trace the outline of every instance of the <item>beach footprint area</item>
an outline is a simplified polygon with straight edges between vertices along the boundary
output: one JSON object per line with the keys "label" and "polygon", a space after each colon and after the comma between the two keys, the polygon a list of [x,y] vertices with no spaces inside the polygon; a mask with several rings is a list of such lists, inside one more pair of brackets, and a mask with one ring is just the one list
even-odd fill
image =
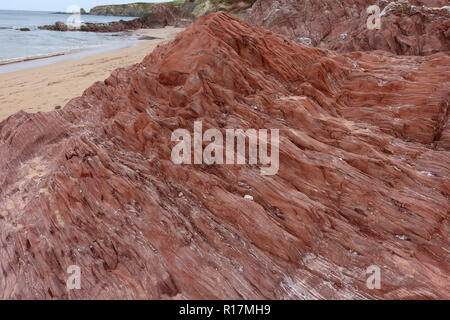
{"label": "beach footprint area", "polygon": [[71,59],[46,65],[0,74],[0,121],[21,110],[31,113],[51,111],[58,106],[62,107],[73,98],[81,95],[85,89],[97,81],[102,81],[108,77],[112,71],[118,68],[141,62],[143,58],[157,46],[173,39],[183,28],[166,27],[155,29],[146,29],[134,31],[137,37],[153,37],[157,39],[138,42],[135,46],[105,53],[86,56],[80,59]]}

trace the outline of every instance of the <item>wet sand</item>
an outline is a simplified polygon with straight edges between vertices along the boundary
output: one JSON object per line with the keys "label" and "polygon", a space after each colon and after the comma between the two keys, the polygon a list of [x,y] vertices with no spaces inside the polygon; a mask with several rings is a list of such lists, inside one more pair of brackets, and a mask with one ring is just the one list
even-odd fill
{"label": "wet sand", "polygon": [[28,112],[51,111],[57,106],[63,106],[73,98],[81,95],[83,91],[97,81],[102,81],[108,77],[113,70],[140,62],[147,55],[159,44],[172,40],[183,28],[166,27],[162,29],[149,29],[135,31],[140,36],[153,36],[161,39],[140,41],[134,46],[129,48],[62,61],[43,66],[32,67],[22,70],[0,74],[0,121],[21,110]]}

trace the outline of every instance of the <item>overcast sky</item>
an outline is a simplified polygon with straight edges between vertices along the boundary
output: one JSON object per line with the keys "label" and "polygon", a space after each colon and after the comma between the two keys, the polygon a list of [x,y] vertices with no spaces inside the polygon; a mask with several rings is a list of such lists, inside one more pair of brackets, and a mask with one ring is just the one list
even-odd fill
{"label": "overcast sky", "polygon": [[67,8],[72,5],[75,5],[88,11],[93,7],[97,5],[110,4],[119,4],[137,2],[167,2],[171,0],[157,0],[149,1],[135,0],[137,1],[129,0],[120,0],[116,1],[112,0],[36,0],[0,0],[0,10],[22,10],[45,11],[66,11]]}

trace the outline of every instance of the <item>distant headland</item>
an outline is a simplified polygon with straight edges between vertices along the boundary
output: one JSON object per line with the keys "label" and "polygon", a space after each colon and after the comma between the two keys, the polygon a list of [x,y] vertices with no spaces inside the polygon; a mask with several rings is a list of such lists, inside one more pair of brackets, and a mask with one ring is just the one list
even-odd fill
{"label": "distant headland", "polygon": [[[244,0],[240,1],[234,0],[229,0],[225,1],[219,0],[176,0],[168,2],[159,2],[147,3],[141,2],[125,4],[111,5],[101,5],[93,7],[89,12],[83,9],[79,10],[82,15],[114,16],[135,17],[141,17],[145,14],[153,10],[155,6],[163,4],[168,4],[188,11],[197,16],[203,15],[221,10],[233,13],[238,13],[251,7],[255,0]],[[70,14],[66,12],[55,12],[55,14]]]}

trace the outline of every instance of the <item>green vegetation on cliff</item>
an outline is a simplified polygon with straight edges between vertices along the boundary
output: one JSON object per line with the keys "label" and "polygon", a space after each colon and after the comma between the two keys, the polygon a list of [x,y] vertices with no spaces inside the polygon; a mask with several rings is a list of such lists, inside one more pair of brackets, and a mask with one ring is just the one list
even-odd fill
{"label": "green vegetation on cliff", "polygon": [[[102,5],[94,7],[90,10],[89,14],[93,15],[116,16],[120,16],[139,17],[143,16],[146,12],[151,12],[155,5],[162,4],[160,3],[137,2],[139,3],[133,3],[117,5]],[[181,6],[184,4],[184,0],[179,1],[165,2],[165,4],[169,4],[177,6]]]}
{"label": "green vegetation on cliff", "polygon": [[[222,10],[227,12],[238,13],[252,6],[252,4],[257,0],[180,0],[168,2],[165,3],[180,7],[192,13],[196,16],[199,16]],[[135,3],[116,5],[105,5],[97,6],[91,9],[89,14],[94,15],[123,16],[141,17],[144,14],[152,11],[153,8],[160,3],[137,2],[139,3]]]}

